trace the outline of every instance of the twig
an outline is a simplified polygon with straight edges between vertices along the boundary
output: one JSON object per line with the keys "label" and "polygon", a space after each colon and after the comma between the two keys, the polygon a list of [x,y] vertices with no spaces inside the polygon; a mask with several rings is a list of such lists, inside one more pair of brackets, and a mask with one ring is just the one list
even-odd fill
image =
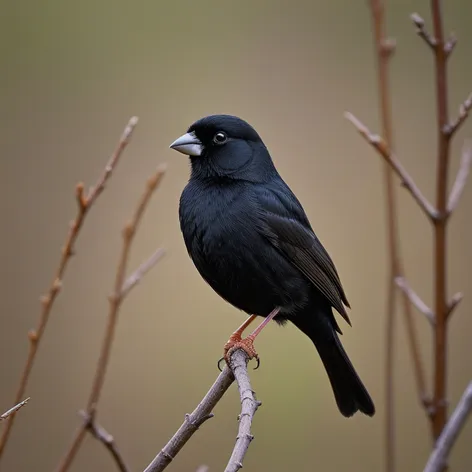
{"label": "twig", "polygon": [[[130,140],[134,129],[138,121],[138,117],[131,117],[123,133],[115,150],[107,164],[103,173],[95,185],[85,197],[83,183],[79,183],[76,188],[76,198],[78,206],[76,217],[71,223],[69,232],[64,245],[58,267],[49,290],[47,294],[41,297],[41,303],[42,307],[37,328],[28,332],[29,344],[29,351],[15,398],[15,403],[19,403],[24,396],[28,381],[41,340],[44,334],[53,304],[61,288],[64,275],[70,259],[74,252],[74,247],[81,228],[88,212],[103,190],[107,181],[116,167],[123,152]],[[15,414],[11,414],[8,418],[0,439],[0,458],[4,450],[14,423]]]}
{"label": "twig", "polygon": [[460,165],[456,178],[449,196],[447,207],[447,211],[448,215],[452,214],[459,202],[461,196],[464,190],[470,170],[472,162],[472,145],[469,144],[463,151],[462,153]]}
{"label": "twig", "polygon": [[395,281],[397,285],[404,293],[408,298],[412,304],[416,307],[419,312],[423,313],[431,324],[434,325],[435,321],[433,312],[419,296],[410,286],[407,281],[404,277],[396,277]]}
{"label": "twig", "polygon": [[[159,184],[164,174],[165,170],[165,166],[159,166],[155,173],[147,182],[145,191],[141,197],[131,221],[125,225],[122,235],[123,237],[123,245],[115,277],[114,292],[109,298],[109,309],[107,325],[92,387],[87,404],[86,411],[93,421],[95,416],[97,406],[103,385],[112,345],[120,306],[126,295],[130,291],[124,291],[125,285],[125,275],[131,247],[135,234],[145,210],[155,190]],[[84,423],[77,431],[74,439],[68,451],[58,467],[58,471],[63,472],[68,469],[80,447],[85,435],[86,429]],[[135,279],[139,281],[139,276]]]}
{"label": "twig", "polygon": [[28,397],[11,408],[5,412],[0,416],[0,421],[2,421],[6,419],[11,415],[27,404],[27,403],[30,399],[30,397]]}
{"label": "twig", "polygon": [[417,29],[416,28],[416,33],[422,38],[431,49],[435,50],[437,44],[436,40],[425,28],[425,23],[423,18],[417,13],[414,13],[409,16],[415,25]]}
{"label": "twig", "polygon": [[83,417],[85,425],[84,426],[92,435],[95,438],[103,444],[109,451],[118,468],[121,472],[130,472],[130,471],[117,447],[113,436],[110,434],[89,415],[84,411],[82,410],[78,413]]}
{"label": "twig", "polygon": [[392,168],[402,181],[403,185],[407,188],[415,200],[428,217],[433,221],[438,218],[438,213],[436,209],[426,198],[421,192],[394,153],[392,153],[387,144],[381,137],[370,132],[370,130],[357,118],[351,112],[346,112],[344,115],[356,128],[361,135],[365,138],[368,143],[372,145]]}
{"label": "twig", "polygon": [[261,402],[257,401],[251,386],[247,370],[248,356],[243,350],[237,350],[231,357],[231,367],[237,382],[241,401],[241,412],[239,418],[239,424],[238,433],[233,451],[226,467],[225,472],[236,472],[243,467],[242,463],[250,444],[254,438],[251,432],[251,427],[253,418]]}
{"label": "twig", "polygon": [[462,292],[457,292],[451,299],[448,305],[447,314],[448,318],[449,317],[462,300],[464,296]]}
{"label": "twig", "polygon": [[472,410],[472,381],[466,389],[450,418],[437,441],[423,472],[439,472],[446,467],[448,457],[466,421]]}
{"label": "twig", "polygon": [[449,57],[452,53],[456,45],[458,40],[454,33],[451,33],[448,40],[447,41],[444,46],[444,47],[447,57]]}
{"label": "twig", "polygon": [[[213,417],[212,411],[217,404],[234,381],[234,377],[230,368],[226,365],[223,370],[219,375],[214,383],[199,404],[191,414],[186,414],[184,421],[178,430],[163,448],[146,468],[144,472],[161,472],[168,466],[187,442],[205,421]],[[232,356],[236,355],[233,352]]]}
{"label": "twig", "polygon": [[458,117],[452,122],[445,127],[444,132],[452,137],[455,133],[465,121],[469,115],[469,113],[472,108],[472,92],[460,106],[459,109]]}

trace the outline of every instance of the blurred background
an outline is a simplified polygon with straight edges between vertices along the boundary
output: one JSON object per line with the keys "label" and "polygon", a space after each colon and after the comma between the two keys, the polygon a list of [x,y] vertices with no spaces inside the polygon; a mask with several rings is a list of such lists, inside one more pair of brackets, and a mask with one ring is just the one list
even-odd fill
{"label": "blurred background", "polygon": [[[351,303],[352,330],[341,320],[344,345],[376,403],[378,412],[373,419],[358,415],[347,421],[337,410],[325,371],[311,342],[292,327],[269,326],[256,343],[263,365],[250,376],[262,405],[252,426],[255,438],[243,466],[249,471],[380,471],[383,467],[384,395],[384,332],[387,266],[385,223],[381,161],[343,117],[344,110],[352,111],[375,131],[380,129],[370,17],[366,1],[198,1],[11,1],[3,0],[0,22],[1,178],[1,314],[0,323],[1,369],[0,410],[10,408],[28,350],[27,331],[36,325],[40,309],[38,298],[49,286],[70,221],[75,214],[74,187],[79,180],[94,185],[130,116],[140,116],[134,137],[112,179],[86,221],[40,349],[26,394],[33,399],[19,414],[2,463],[4,472],[53,471],[80,421],[77,412],[87,400],[105,326],[109,295],[121,246],[120,230],[131,214],[147,178],[159,163],[168,162],[168,173],[148,209],[132,250],[130,270],[161,245],[169,251],[164,259],[124,301],[97,420],[112,433],[132,470],[142,470],[181,424],[185,413],[193,410],[218,374],[216,362],[229,335],[245,316],[218,298],[200,277],[186,253],[179,228],[178,200],[190,172],[187,158],[167,148],[194,120],[213,112],[239,115],[259,130],[281,173],[300,199],[318,235],[334,259]],[[400,157],[426,195],[432,199],[435,191],[435,109],[432,55],[410,24],[409,14],[417,10],[430,25],[428,0],[394,0],[388,7],[388,31],[399,43],[391,68],[396,147]],[[472,328],[471,225],[472,189],[470,184],[449,226],[448,294],[462,291],[467,295],[449,325],[449,399],[453,407],[472,376],[470,333]],[[402,316],[397,321],[395,386],[398,434],[398,471],[421,471],[431,448],[429,424],[418,402]],[[215,418],[204,424],[168,470],[189,472],[206,463],[212,471],[222,470],[234,445],[239,407],[237,388],[233,386],[214,411]],[[432,295],[431,226],[403,189],[399,193],[402,249],[408,278],[418,293],[430,304]],[[450,100],[452,117],[471,89],[472,2],[445,2],[445,29],[456,33],[460,41],[450,62]],[[116,468],[102,445],[88,436],[72,471],[112,471]],[[456,445],[451,463],[453,471],[472,470],[472,423],[468,424]],[[423,315],[414,312],[429,381],[432,369],[431,330]],[[464,138],[472,136],[470,120],[453,141],[451,182],[455,175]]]}

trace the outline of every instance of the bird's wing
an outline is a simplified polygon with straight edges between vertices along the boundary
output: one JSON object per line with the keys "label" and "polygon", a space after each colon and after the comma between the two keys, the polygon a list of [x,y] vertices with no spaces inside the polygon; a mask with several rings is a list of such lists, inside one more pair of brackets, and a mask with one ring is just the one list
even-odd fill
{"label": "bird's wing", "polygon": [[257,193],[260,212],[261,230],[264,236],[296,267],[300,270],[350,325],[351,323],[344,305],[350,307],[334,263],[321,243],[312,230],[305,214],[299,202],[289,189],[284,184],[284,188],[267,188]]}

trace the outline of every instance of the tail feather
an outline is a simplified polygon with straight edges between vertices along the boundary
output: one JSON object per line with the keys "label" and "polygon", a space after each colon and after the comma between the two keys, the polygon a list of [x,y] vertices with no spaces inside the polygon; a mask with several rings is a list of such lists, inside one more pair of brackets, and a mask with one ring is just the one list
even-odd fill
{"label": "tail feather", "polygon": [[334,394],[337,405],[343,416],[350,417],[359,411],[369,416],[373,416],[375,412],[375,406],[367,390],[356,372],[335,331],[331,324],[329,317],[323,316],[321,320],[314,313],[310,316],[304,315],[294,317],[291,321],[312,340],[320,356],[329,378]]}

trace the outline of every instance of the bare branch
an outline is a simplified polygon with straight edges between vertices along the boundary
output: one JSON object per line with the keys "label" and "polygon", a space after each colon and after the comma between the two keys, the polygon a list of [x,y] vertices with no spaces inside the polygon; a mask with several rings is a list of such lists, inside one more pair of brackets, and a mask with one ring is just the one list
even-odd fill
{"label": "bare branch", "polygon": [[409,191],[420,207],[430,219],[434,221],[438,217],[438,213],[436,209],[426,198],[421,192],[394,153],[392,153],[384,140],[378,135],[373,134],[363,123],[350,112],[346,112],[344,115],[356,128],[360,134],[364,137],[371,146],[375,148],[384,159],[392,168],[400,178],[403,184]]}
{"label": "bare branch", "polygon": [[130,472],[130,471],[117,447],[113,436],[110,434],[89,415],[84,411],[82,410],[78,413],[83,417],[84,421],[84,426],[92,435],[95,438],[103,444],[109,451],[118,468],[121,472]]}
{"label": "bare branch", "polygon": [[249,359],[244,350],[237,350],[231,357],[231,367],[237,382],[241,401],[241,413],[239,417],[239,424],[238,433],[235,445],[227,466],[224,472],[236,472],[243,467],[242,463],[250,444],[254,438],[251,432],[251,427],[253,418],[258,408],[262,404],[256,398],[251,386],[247,370],[247,364]]}
{"label": "bare branch", "polygon": [[165,255],[165,249],[159,248],[130,275],[126,280],[123,285],[121,292],[121,296],[125,297],[132,288],[139,283],[146,273]]}
{"label": "bare branch", "polygon": [[425,25],[424,19],[417,13],[410,14],[410,18],[416,27],[416,32],[426,43],[432,50],[435,50],[437,43],[436,39],[426,30]]}
{"label": "bare branch", "polygon": [[469,113],[472,108],[472,92],[466,99],[459,107],[458,117],[447,125],[444,130],[445,134],[452,137],[455,133],[465,121],[469,115]]}
{"label": "bare branch", "polygon": [[[30,343],[28,356],[23,371],[18,389],[15,398],[15,403],[19,403],[24,397],[29,378],[40,343],[46,328],[53,304],[61,288],[66,269],[71,258],[74,253],[74,247],[86,216],[88,212],[104,188],[105,184],[116,167],[138,121],[138,117],[131,117],[123,133],[115,151],[108,162],[102,175],[93,189],[85,197],[83,182],[76,185],[77,215],[70,225],[70,229],[63,247],[59,264],[47,294],[41,297],[41,311],[36,329],[29,331],[28,338]],[[11,414],[8,418],[0,439],[0,458],[4,450],[14,423],[15,414]]]}
{"label": "bare branch", "polygon": [[453,296],[448,305],[447,316],[448,317],[452,314],[455,309],[459,304],[462,300],[464,296],[463,293],[459,292]]}
{"label": "bare branch", "polygon": [[466,389],[453,413],[443,429],[441,434],[436,442],[434,449],[425,467],[424,472],[441,472],[447,464],[448,457],[466,421],[472,410],[472,381]]}
{"label": "bare branch", "polygon": [[[205,421],[213,417],[212,411],[227,390],[234,381],[234,377],[229,367],[225,366],[223,370],[202,400],[191,414],[186,414],[184,421],[178,430],[164,447],[147,467],[144,472],[161,472],[168,466],[187,442]],[[237,351],[231,355],[234,356]]]}
{"label": "bare branch", "polygon": [[460,165],[456,178],[449,196],[447,207],[447,212],[450,216],[457,206],[459,202],[461,196],[464,190],[470,170],[472,162],[472,145],[470,142],[469,145],[464,149],[462,153]]}
{"label": "bare branch", "polygon": [[[114,290],[113,294],[109,297],[109,309],[107,325],[97,365],[92,387],[87,404],[86,413],[93,421],[95,416],[98,403],[104,382],[118,318],[119,310],[124,299],[132,286],[135,286],[140,277],[130,278],[137,281],[129,285],[128,290],[122,290],[126,288],[125,279],[125,275],[132,243],[138,227],[147,206],[155,190],[159,184],[165,172],[165,166],[161,165],[146,183],[146,188],[139,201],[131,221],[125,225],[122,233],[123,243],[115,278]],[[69,449],[58,467],[58,471],[63,472],[67,470],[70,466],[83,441],[86,430],[84,423],[77,431],[74,439]]]}
{"label": "bare branch", "polygon": [[27,403],[30,399],[30,397],[28,397],[11,408],[5,412],[0,416],[0,421],[2,421],[4,420],[14,413],[27,404]]}
{"label": "bare branch", "polygon": [[396,277],[395,282],[399,288],[403,291],[410,301],[417,309],[419,311],[424,314],[430,323],[434,325],[435,321],[433,312],[412,288],[404,277]]}

